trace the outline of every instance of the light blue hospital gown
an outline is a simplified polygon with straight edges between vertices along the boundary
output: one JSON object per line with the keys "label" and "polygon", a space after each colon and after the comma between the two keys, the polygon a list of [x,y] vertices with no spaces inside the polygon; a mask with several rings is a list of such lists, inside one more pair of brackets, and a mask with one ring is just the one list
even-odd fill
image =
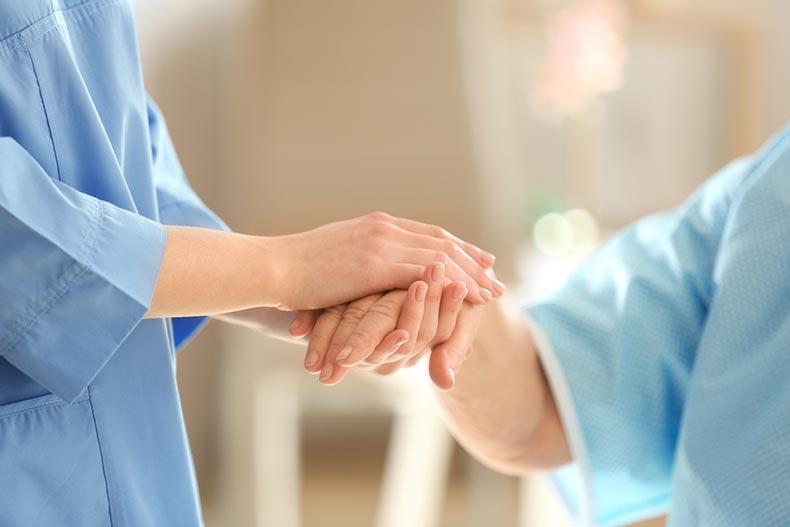
{"label": "light blue hospital gown", "polygon": [[79,526],[196,526],[202,524],[196,481],[181,412],[175,377],[175,350],[201,325],[202,318],[144,320],[164,251],[166,223],[225,229],[224,224],[201,203],[184,178],[160,112],[145,95],[130,4],[121,0],[0,0],[0,527]]}
{"label": "light blue hospital gown", "polygon": [[617,525],[667,512],[671,527],[790,526],[790,130],[785,130],[753,157],[736,161],[707,182],[680,208],[644,219],[615,237],[574,273],[558,292],[526,310],[547,338],[540,350],[556,396],[577,463],[551,476],[576,515],[598,525]]}

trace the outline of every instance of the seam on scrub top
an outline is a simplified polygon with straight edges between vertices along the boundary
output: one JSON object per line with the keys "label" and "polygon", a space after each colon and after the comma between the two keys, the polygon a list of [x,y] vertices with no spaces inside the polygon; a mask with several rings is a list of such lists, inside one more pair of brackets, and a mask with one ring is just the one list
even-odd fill
{"label": "seam on scrub top", "polygon": [[62,400],[55,400],[24,408],[7,413],[0,413],[0,421],[6,418],[39,410],[52,407],[65,406],[83,402],[88,399],[87,395],[83,395],[71,402],[67,402]]}
{"label": "seam on scrub top", "polygon": [[98,429],[98,425],[92,399],[91,389],[89,385],[87,388],[88,394],[88,400],[92,414],[97,443],[105,486],[108,506],[108,513],[110,525],[113,525],[112,514],[112,507],[110,497],[109,485],[104,458],[103,448]]}
{"label": "seam on scrub top", "polygon": [[33,42],[41,38],[53,30],[63,25],[59,20],[59,15],[68,16],[68,21],[77,21],[107,6],[121,4],[123,0],[110,0],[96,1],[86,0],[85,2],[63,9],[59,9],[51,12],[42,18],[0,40],[0,56],[25,48]]}
{"label": "seam on scrub top", "polygon": [[48,113],[44,99],[43,92],[40,81],[32,54],[29,49],[26,49],[37,85],[41,104],[47,126],[54,157],[57,171],[58,180],[62,181],[60,165],[51,125]]}
{"label": "seam on scrub top", "polygon": [[187,204],[190,202],[184,198],[180,200],[175,200],[169,201],[164,204],[160,204],[157,208],[160,212],[174,207],[183,208],[183,205]]}
{"label": "seam on scrub top", "polygon": [[89,258],[84,264],[78,258],[50,287],[48,295],[41,301],[45,306],[41,309],[33,311],[29,321],[13,323],[19,328],[11,339],[10,343],[0,350],[0,357],[12,351],[18,345],[40,318],[50,310],[66,293],[77,280],[89,269],[96,252],[96,248],[104,219],[104,210],[101,202],[96,200],[91,208],[91,228],[86,242],[80,255]]}
{"label": "seam on scrub top", "polygon": [[753,161],[735,191],[728,198],[726,218],[720,230],[717,242],[717,249],[714,256],[714,265],[713,272],[716,273],[716,264],[720,259],[723,243],[729,236],[733,227],[735,209],[740,205],[747,193],[755,183],[755,179],[760,172],[764,170],[782,156],[790,145],[790,126],[787,126],[779,133],[778,137],[760,150],[758,158]]}

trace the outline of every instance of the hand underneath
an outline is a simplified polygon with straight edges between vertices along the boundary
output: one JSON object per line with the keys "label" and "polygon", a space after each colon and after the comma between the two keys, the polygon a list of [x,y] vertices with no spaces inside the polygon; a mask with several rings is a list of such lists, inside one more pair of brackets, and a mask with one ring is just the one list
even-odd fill
{"label": "hand underneath", "polygon": [[[464,301],[467,295],[467,285],[463,282],[451,282],[447,279],[444,265],[436,262],[427,268],[422,280],[412,284],[408,291],[398,290],[368,296],[348,304],[324,310],[315,324],[305,360],[305,366],[310,372],[319,373],[321,381],[326,384],[337,384],[352,367],[370,370],[377,375],[390,375],[403,368],[412,366],[432,350],[429,369],[432,380],[440,388],[446,390],[453,388],[454,378],[471,350],[471,345],[477,330],[481,308]],[[302,328],[311,325],[314,314],[303,314],[294,322]]]}

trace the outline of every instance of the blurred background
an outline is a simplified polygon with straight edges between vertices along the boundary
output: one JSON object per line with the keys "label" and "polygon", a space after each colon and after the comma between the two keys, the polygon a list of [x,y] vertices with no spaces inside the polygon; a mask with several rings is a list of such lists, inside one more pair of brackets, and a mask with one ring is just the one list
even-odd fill
{"label": "blurred background", "polygon": [[[377,210],[438,224],[498,254],[497,272],[509,285],[509,302],[515,307],[549,291],[611,232],[644,215],[677,204],[704,179],[733,158],[752,152],[790,119],[790,31],[790,4],[784,0],[277,0],[136,0],[135,7],[147,86],[164,111],[184,166],[199,195],[237,231],[268,235],[289,233]],[[563,509],[538,475],[521,480],[494,474],[458,449],[437,418],[422,368],[386,379],[352,376],[338,386],[326,389],[301,369],[303,349],[213,322],[180,356],[178,372],[183,404],[208,525],[287,527],[568,526]]]}

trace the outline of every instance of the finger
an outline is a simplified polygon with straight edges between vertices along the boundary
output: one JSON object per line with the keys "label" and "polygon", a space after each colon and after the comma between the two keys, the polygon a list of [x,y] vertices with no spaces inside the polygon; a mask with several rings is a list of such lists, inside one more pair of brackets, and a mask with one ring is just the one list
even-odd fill
{"label": "finger", "polygon": [[[409,340],[409,333],[402,329],[397,329],[387,336],[383,342],[375,349],[374,353],[379,355],[390,356],[398,351],[399,348]],[[384,364],[370,364],[366,361],[364,361],[360,364],[363,369],[374,370]]]}
{"label": "finger", "polygon": [[405,363],[405,360],[400,360],[400,361],[381,364],[371,369],[371,371],[376,374],[382,376],[388,376],[392,375],[401,369]]}
{"label": "finger", "polygon": [[[337,361],[343,366],[349,367],[357,364],[366,359],[377,350],[381,350],[384,344],[383,339],[397,328],[403,304],[407,295],[406,291],[399,290],[387,293],[373,305],[369,309],[348,340],[343,350],[338,354]],[[409,335],[407,331],[402,331],[398,334],[403,338],[408,339]]]}
{"label": "finger", "polygon": [[298,311],[295,316],[289,327],[289,334],[293,337],[298,338],[302,338],[309,334],[312,330],[322,311],[320,310],[313,310],[309,311]]}
{"label": "finger", "polygon": [[[492,292],[488,289],[480,286],[474,277],[470,276],[459,267],[457,263],[443,252],[426,249],[397,247],[401,253],[401,258],[416,264],[420,264],[426,267],[435,262],[440,262],[444,263],[446,270],[446,277],[451,280],[466,282],[469,291],[468,302],[476,304],[485,304],[493,298]],[[392,258],[397,259],[398,255],[392,255]],[[489,277],[484,278],[490,281]]]}
{"label": "finger", "polygon": [[423,279],[428,285],[428,289],[418,335],[411,349],[407,346],[403,346],[395,352],[390,354],[383,362],[397,362],[421,352],[433,339],[437,328],[440,307],[445,281],[445,267],[441,262],[435,262],[426,268]]}
{"label": "finger", "polygon": [[458,317],[458,321],[455,330],[449,340],[433,349],[430,358],[429,371],[431,379],[437,387],[443,390],[450,390],[454,387],[456,376],[471,349],[479,320],[474,310],[479,308],[463,309]]}
{"label": "finger", "polygon": [[371,293],[382,291],[399,290],[406,290],[415,282],[420,280],[424,273],[426,265],[420,265],[412,262],[406,263],[394,263],[392,258],[381,258],[381,265],[376,268],[375,283],[368,284]]}
{"label": "finger", "polygon": [[344,376],[347,369],[335,363],[338,355],[345,347],[347,342],[362,319],[364,318],[371,306],[375,304],[383,295],[377,294],[375,295],[369,295],[363,298],[350,303],[345,309],[329,346],[323,362],[323,367],[320,374],[320,381],[325,384],[336,384]]}
{"label": "finger", "polygon": [[456,264],[461,271],[477,282],[478,285],[491,291],[498,297],[505,292],[505,286],[490,273],[487,267],[482,266],[467,253],[456,243],[449,239],[441,239],[401,229],[395,232],[396,240],[403,242],[406,246],[432,250],[438,253],[442,253]]}
{"label": "finger", "polygon": [[467,294],[467,288],[465,283],[461,282],[453,282],[452,284],[444,288],[436,333],[433,342],[434,346],[442,343],[448,340],[452,334],[457,322],[457,318]]}
{"label": "finger", "polygon": [[474,245],[459,238],[440,227],[402,218],[392,217],[391,222],[402,229],[417,233],[431,236],[437,238],[450,240],[458,245],[481,265],[485,267],[492,267],[496,259],[494,255],[485,251]]}
{"label": "finger", "polygon": [[[417,337],[415,341],[413,352],[419,353],[428,345],[432,342],[436,334],[445,280],[445,266],[441,263],[437,262],[426,268],[424,279],[427,283],[428,287],[422,319]],[[408,356],[405,350],[401,349],[392,356]]]}
{"label": "finger", "polygon": [[339,365],[333,362],[327,361],[321,371],[319,378],[321,383],[328,386],[332,386],[338,384],[346,375],[350,369]]}
{"label": "finger", "polygon": [[323,310],[314,326],[312,334],[307,350],[304,363],[306,370],[311,373],[318,373],[321,369],[323,365],[325,356],[336,330],[342,319],[342,315],[345,309],[345,305],[341,305]]}
{"label": "finger", "polygon": [[[404,329],[397,329],[386,336],[376,350],[382,353],[389,354],[395,353],[401,345],[409,341],[409,335]],[[324,384],[338,384],[350,369],[350,368],[335,364],[333,367],[330,375]],[[374,373],[377,370],[373,369]]]}
{"label": "finger", "polygon": [[[407,297],[403,305],[398,322],[398,329],[403,329],[411,336],[407,342],[400,346],[398,353],[410,354],[413,349],[420,328],[428,286],[425,282],[419,281],[413,284],[409,289]],[[384,363],[390,355],[381,350],[373,352],[365,362],[372,365]]]}

